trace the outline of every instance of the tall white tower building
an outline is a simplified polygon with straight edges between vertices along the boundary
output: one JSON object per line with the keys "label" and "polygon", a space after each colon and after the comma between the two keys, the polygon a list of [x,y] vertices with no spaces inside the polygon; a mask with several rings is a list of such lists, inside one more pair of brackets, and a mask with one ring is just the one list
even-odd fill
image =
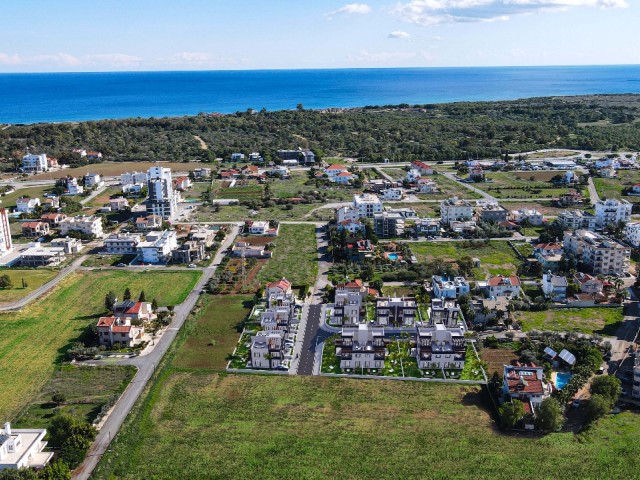
{"label": "tall white tower building", "polygon": [[153,167],[148,170],[148,197],[147,211],[152,214],[161,216],[164,220],[171,220],[176,216],[177,212],[178,194],[174,191],[171,174],[171,169],[160,167]]}
{"label": "tall white tower building", "polygon": [[7,253],[12,249],[12,242],[10,230],[7,210],[4,208],[0,208],[0,258]]}

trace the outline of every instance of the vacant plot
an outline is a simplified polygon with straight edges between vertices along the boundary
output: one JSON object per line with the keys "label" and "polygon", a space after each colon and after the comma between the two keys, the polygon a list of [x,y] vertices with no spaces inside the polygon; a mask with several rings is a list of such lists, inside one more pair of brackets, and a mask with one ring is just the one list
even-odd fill
{"label": "vacant plot", "polygon": [[439,192],[432,194],[422,194],[418,195],[420,199],[434,200],[450,198],[454,196],[467,199],[476,199],[481,198],[481,195],[464,186],[464,185],[443,175],[433,175],[428,177],[435,181],[438,186]]}
{"label": "vacant plot", "polygon": [[409,244],[411,250],[419,261],[432,261],[437,259],[448,262],[454,262],[465,256],[480,258],[481,266],[475,269],[474,275],[475,279],[483,279],[490,275],[496,275],[501,274],[506,275],[516,273],[520,261],[506,241],[473,242],[467,241],[453,241],[449,242],[414,242]]}
{"label": "vacant plot", "polygon": [[35,175],[28,179],[38,180],[64,177],[68,175],[75,176],[82,176],[88,173],[96,173],[106,176],[118,176],[125,172],[138,171],[146,171],[150,168],[155,166],[170,168],[175,172],[191,171],[203,167],[203,164],[199,162],[186,163],[182,162],[178,163],[168,162],[106,162],[102,163],[67,169]]}
{"label": "vacant plot", "polygon": [[401,203],[403,202],[389,203],[385,202],[385,206],[388,206],[392,208],[405,208],[407,207],[413,209],[416,213],[418,217],[423,218],[434,218],[438,216],[439,207],[437,203]]}
{"label": "vacant plot", "polygon": [[[487,182],[474,183],[473,186],[487,192],[497,198],[502,198],[506,199],[511,198],[519,199],[540,198],[555,198],[568,191],[569,187],[556,187],[549,180],[555,176],[562,175],[562,172],[554,172],[545,171],[541,172],[490,172],[486,174]],[[571,188],[580,190],[580,188]]]}
{"label": "vacant plot", "polygon": [[553,158],[561,158],[574,156],[578,155],[579,152],[568,150],[553,150],[551,151],[536,152],[525,155],[527,159]]}
{"label": "vacant plot", "polygon": [[[8,275],[12,281],[13,287],[11,288],[0,289],[0,304],[14,302],[24,297],[31,292],[53,279],[58,273],[56,270],[44,268],[44,269],[12,269],[0,269],[0,276],[4,275]],[[23,279],[27,286],[23,288],[22,284]]]}
{"label": "vacant plot", "polygon": [[143,289],[148,299],[156,298],[160,305],[174,305],[182,302],[197,281],[201,272],[187,271],[155,271],[151,274],[142,272],[107,271],[94,272],[75,274],[62,281],[50,294],[20,311],[0,315],[0,417],[9,419],[43,387],[69,344],[86,334],[87,327],[96,322],[98,317],[105,313],[104,298],[108,291],[113,290],[119,298],[128,286],[135,297]]}
{"label": "vacant plot", "polygon": [[263,188],[261,185],[253,184],[251,185],[239,186],[235,186],[231,188],[221,188],[215,189],[215,198],[220,199],[236,199],[240,201],[258,200],[262,199],[263,193]]}
{"label": "vacant plot", "polygon": [[[126,387],[135,374],[136,370],[134,366],[99,366],[95,367],[68,365],[64,365],[57,369],[33,402],[18,419],[15,426],[19,428],[48,428],[50,419],[59,413],[69,414],[80,421],[93,422],[105,404],[113,402]],[[55,393],[64,395],[64,401],[59,405],[52,402],[52,397]]]}
{"label": "vacant plot", "polygon": [[122,189],[118,186],[111,186],[113,187],[108,187],[102,192],[85,204],[85,206],[98,209],[108,203],[112,195],[122,194]]}
{"label": "vacant plot", "polygon": [[615,308],[549,309],[550,310],[535,312],[530,311],[522,312],[515,312],[515,316],[518,321],[522,323],[523,330],[527,331],[532,330],[573,331],[590,334],[595,333],[612,335],[623,320],[623,315],[621,306]]}
{"label": "vacant plot", "polygon": [[[323,220],[328,220],[335,217],[335,213],[334,209],[319,209],[320,204],[310,204],[282,205],[266,208],[260,208],[256,210],[239,205],[223,206],[214,207],[206,206],[199,206],[195,212],[195,221],[203,222],[230,221],[236,222],[243,219],[264,220],[304,220],[308,221]],[[315,210],[314,212],[310,214],[311,210]]]}
{"label": "vacant plot", "polygon": [[185,368],[202,368],[218,370],[224,370],[227,362],[226,358],[233,350],[238,341],[239,334],[237,328],[250,312],[253,302],[253,296],[245,295],[228,295],[228,296],[205,297],[203,308],[185,324],[186,341],[182,343],[173,361],[174,366]]}
{"label": "vacant plot", "polygon": [[[179,372],[168,369],[129,419],[94,473],[96,479],[179,478],[254,478],[277,479],[373,478],[380,479],[415,478],[451,479],[456,478],[600,478],[627,478],[636,469],[640,446],[636,440],[639,423],[637,415],[629,412],[603,419],[585,435],[577,437],[570,433],[558,433],[540,437],[505,435],[494,429],[492,419],[483,406],[478,388],[425,383],[282,376],[231,375]],[[190,438],[190,442],[176,442],[176,438]],[[507,461],[517,451],[517,461]]]}
{"label": "vacant plot", "polygon": [[[529,209],[535,209],[544,215],[556,216],[567,208],[563,207],[557,207],[553,205],[551,201],[547,201],[539,200],[541,201],[527,202],[511,202],[507,201],[499,203],[508,210]],[[571,207],[571,209],[580,209],[582,210],[590,207],[588,201],[583,207],[579,206]]]}
{"label": "vacant plot", "polygon": [[184,199],[194,199],[201,200],[206,193],[211,187],[211,182],[193,182],[191,188],[185,191],[181,192],[181,197]]}
{"label": "vacant plot", "polygon": [[278,237],[274,239],[275,247],[273,256],[257,277],[262,282],[273,281],[285,277],[295,285],[314,285],[318,271],[317,246],[314,225],[281,225]]}
{"label": "vacant plot", "polygon": [[482,348],[480,352],[480,356],[483,361],[487,363],[487,375],[489,376],[496,372],[502,376],[504,369],[504,365],[510,365],[512,360],[518,360],[518,355],[510,349],[500,348]]}
{"label": "vacant plot", "polygon": [[7,208],[11,207],[12,208],[16,206],[16,200],[21,197],[25,196],[31,198],[40,198],[42,203],[44,193],[46,193],[51,190],[52,186],[39,186],[37,187],[30,187],[17,189],[10,193],[4,196],[0,196],[1,206]]}

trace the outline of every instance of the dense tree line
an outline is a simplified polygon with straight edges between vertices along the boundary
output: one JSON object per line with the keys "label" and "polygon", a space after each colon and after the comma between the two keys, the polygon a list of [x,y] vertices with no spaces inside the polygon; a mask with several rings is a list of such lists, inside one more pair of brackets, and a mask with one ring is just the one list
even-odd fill
{"label": "dense tree line", "polygon": [[[464,159],[468,156],[491,157],[543,148],[556,147],[596,150],[640,149],[640,95],[604,95],[600,96],[545,98],[492,102],[467,102],[431,105],[372,106],[346,110],[341,113],[328,113],[316,110],[253,111],[217,116],[200,115],[191,117],[112,120],[74,123],[19,125],[0,131],[0,156],[8,161],[21,155],[27,145],[37,151],[44,151],[69,163],[74,161],[71,149],[81,147],[102,151],[105,160],[168,160],[172,161],[211,160],[217,156],[226,157],[233,151],[262,153],[268,160],[276,149],[301,147],[314,149],[327,155],[345,155],[374,161],[386,158],[396,161],[416,159],[437,160]],[[202,150],[194,135],[203,139],[210,149]]]}

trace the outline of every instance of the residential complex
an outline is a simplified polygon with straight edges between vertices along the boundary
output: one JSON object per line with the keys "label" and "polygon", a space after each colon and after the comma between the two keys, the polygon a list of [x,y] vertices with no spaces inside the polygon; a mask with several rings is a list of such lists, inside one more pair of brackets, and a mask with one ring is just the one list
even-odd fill
{"label": "residential complex", "polygon": [[101,238],[103,234],[102,218],[97,216],[76,216],[67,218],[60,222],[59,226],[61,235],[66,236],[71,232],[77,232],[93,238]]}
{"label": "residential complex", "polygon": [[613,239],[604,236],[597,233],[585,230],[576,230],[572,232],[565,232],[564,237],[564,251],[574,256],[589,269],[594,274],[614,275],[628,272],[630,264],[631,248],[625,246]]}
{"label": "residential complex", "polygon": [[557,219],[558,223],[566,229],[572,229],[570,230],[580,229],[595,230],[596,226],[596,217],[590,213],[579,210],[563,210],[558,214]]}
{"label": "residential complex", "polygon": [[597,201],[594,206],[595,208],[596,226],[602,228],[610,224],[614,224],[620,222],[628,222],[631,216],[632,210],[632,205],[628,200],[607,199]]}
{"label": "residential complex", "polygon": [[412,297],[383,297],[376,300],[375,314],[376,318],[375,323],[380,326],[413,326],[418,319],[418,311],[416,299]]}
{"label": "residential complex", "polygon": [[336,355],[340,360],[340,369],[354,369],[357,374],[357,369],[381,369],[384,365],[384,360],[387,353],[386,345],[384,335],[384,329],[366,324],[361,324],[353,328],[343,328],[340,338],[336,340],[335,344],[336,350]]}
{"label": "residential complex", "polygon": [[334,302],[331,323],[337,325],[347,325],[352,326],[357,325],[363,321],[366,315],[365,302],[368,293],[368,289],[361,280],[353,280],[355,281],[336,285]]}
{"label": "residential complex", "polygon": [[40,173],[49,171],[49,166],[46,154],[43,153],[38,155],[34,154],[26,154],[22,159],[22,171],[26,173]]}
{"label": "residential complex", "polygon": [[452,369],[461,370],[464,366],[466,351],[466,344],[465,339],[466,325],[460,309],[454,299],[433,299],[431,305],[428,322],[418,327],[417,342],[417,357],[419,369]]}
{"label": "residential complex", "polygon": [[172,251],[178,247],[176,232],[171,230],[165,230],[163,231],[149,232],[146,236],[145,241],[139,242],[137,246],[138,258],[141,262],[151,264],[166,263],[171,259]]}

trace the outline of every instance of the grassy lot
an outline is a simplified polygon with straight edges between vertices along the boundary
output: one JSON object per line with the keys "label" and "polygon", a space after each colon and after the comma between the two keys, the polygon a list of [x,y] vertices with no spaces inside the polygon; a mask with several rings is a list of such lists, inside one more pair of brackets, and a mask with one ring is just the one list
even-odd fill
{"label": "grassy lot", "polygon": [[295,285],[314,285],[318,271],[317,246],[314,225],[281,225],[278,237],[274,241],[275,245],[274,254],[272,258],[258,275],[258,279],[262,282],[273,281],[285,277]]}
{"label": "grassy lot", "polygon": [[82,266],[89,267],[117,266],[121,263],[127,265],[137,256],[133,254],[118,255],[98,254],[96,255],[88,255],[87,259],[82,263]]}
{"label": "grassy lot", "polygon": [[[526,209],[535,209],[542,213],[543,215],[556,216],[567,208],[553,206],[551,201],[541,201],[534,202],[508,202],[510,201],[500,202],[508,211],[525,208]],[[590,207],[588,200],[584,206],[579,206],[571,207],[571,209],[577,209],[584,210]]]}
{"label": "grassy lot", "polygon": [[558,188],[551,184],[549,180],[556,175],[562,175],[562,172],[552,171],[545,171],[541,172],[490,172],[486,174],[487,182],[477,183],[473,185],[497,198],[548,198],[557,197],[566,192],[570,189],[564,187]]}
{"label": "grassy lot", "polygon": [[515,273],[520,262],[515,253],[510,247],[506,241],[492,241],[486,244],[474,242],[474,243],[453,241],[451,242],[416,242],[408,244],[414,255],[421,261],[438,259],[449,262],[453,262],[464,256],[477,257],[481,260],[481,267],[476,270],[474,277],[478,279],[484,279],[489,274],[495,275]]}
{"label": "grassy lot", "polygon": [[[58,271],[52,269],[44,268],[42,269],[0,269],[0,275],[9,275],[13,284],[13,288],[7,289],[0,289],[0,304],[13,302],[22,298],[34,290],[40,287],[51,280],[57,275]],[[23,278],[27,284],[27,288],[22,288],[22,282]]]}
{"label": "grassy lot", "polygon": [[[592,178],[600,199],[611,198],[619,199],[623,197],[622,193],[623,189],[631,187],[640,182],[640,171],[629,170],[625,171],[619,171],[619,177],[615,178]],[[624,196],[625,199],[631,202],[640,202],[640,197],[636,196]]]}
{"label": "grassy lot", "polygon": [[432,200],[445,199],[455,196],[467,199],[476,199],[481,198],[481,195],[467,188],[463,185],[442,175],[435,175],[428,177],[435,181],[439,189],[439,193],[429,194],[419,194],[418,197],[422,199]]}
{"label": "grassy lot", "polygon": [[[236,221],[245,219],[262,220],[298,220],[317,221],[328,220],[335,217],[335,213],[334,209],[318,209],[322,204],[314,203],[316,204],[304,204],[292,205],[290,210],[283,206],[278,206],[266,208],[260,208],[255,215],[251,214],[252,210],[244,206],[239,205],[225,206],[220,206],[217,212],[214,207],[206,206],[199,206],[194,212],[195,221],[205,222],[220,221]],[[307,216],[312,210],[316,210],[308,216]]]}
{"label": "grassy lot", "polygon": [[123,189],[119,186],[111,186],[113,187],[108,187],[102,192],[85,204],[85,206],[97,209],[109,203],[109,201],[112,195],[121,194]]}
{"label": "grassy lot", "polygon": [[44,193],[50,191],[53,185],[47,186],[30,187],[17,189],[10,193],[6,195],[0,197],[0,206],[13,209],[16,205],[16,200],[21,197],[26,196],[33,198],[39,197],[42,203]]}
{"label": "grassy lot", "polygon": [[434,218],[438,216],[439,205],[436,203],[429,204],[425,203],[408,203],[398,202],[394,203],[390,202],[385,202],[385,206],[388,206],[392,208],[403,208],[405,207],[412,208],[420,218]]}
{"label": "grassy lot", "polygon": [[47,381],[68,345],[85,334],[88,326],[96,322],[98,317],[105,313],[104,298],[108,290],[113,290],[120,299],[125,288],[129,287],[135,297],[143,289],[148,299],[156,298],[160,306],[181,303],[200,277],[200,272],[187,271],[173,272],[155,271],[151,274],[142,272],[108,271],[94,272],[74,274],[65,279],[50,293],[42,299],[20,311],[0,315],[0,418],[11,419],[24,404],[28,403]]}
{"label": "grassy lot", "polygon": [[[16,428],[48,428],[50,419],[58,413],[70,414],[80,421],[93,422],[105,404],[113,402],[126,387],[135,374],[136,370],[134,366],[100,366],[96,367],[78,366],[67,364],[57,369],[36,398],[22,414],[16,423]],[[66,398],[63,404],[57,405],[50,400],[55,393],[63,394]]]}
{"label": "grassy lot", "polygon": [[406,177],[406,173],[407,173],[403,168],[399,167],[382,167],[381,170],[395,180],[402,180]]}
{"label": "grassy lot", "polygon": [[236,199],[240,201],[257,200],[261,200],[263,193],[263,186],[256,184],[255,185],[237,186],[230,188],[219,188],[215,190],[215,198],[220,199]]}
{"label": "grassy lot", "polygon": [[537,152],[526,155],[527,160],[528,159],[553,158],[560,158],[578,155],[578,152],[569,150],[555,150],[553,151]]}
{"label": "grassy lot", "polygon": [[[640,446],[636,440],[640,423],[637,414],[627,413],[605,418],[584,434],[556,433],[542,437],[502,434],[494,428],[493,420],[483,406],[478,388],[424,383],[282,376],[234,375],[179,371],[169,368],[163,371],[147,398],[134,410],[94,474],[95,479],[180,478],[258,478],[275,479],[374,478],[378,479],[419,478],[449,479],[454,478],[629,478],[629,472],[637,471]],[[508,460],[516,451],[517,461]],[[177,437],[191,441],[176,442]]]}
{"label": "grassy lot", "polygon": [[200,200],[205,192],[211,187],[211,182],[193,182],[192,187],[188,190],[181,193],[181,197],[185,199],[196,199]]}
{"label": "grassy lot", "polygon": [[534,312],[529,311],[525,312],[515,312],[516,319],[522,323],[523,330],[527,331],[532,330],[574,331],[585,333],[613,334],[623,319],[622,307],[616,308],[551,309],[546,311]]}
{"label": "grassy lot", "polygon": [[226,295],[228,296],[205,297],[204,304],[201,310],[191,320],[184,325],[185,333],[188,337],[185,342],[181,345],[173,362],[175,366],[183,368],[202,368],[222,370],[226,367],[226,356],[233,351],[239,336],[236,326],[243,321],[250,312],[254,296],[242,295]]}
{"label": "grassy lot", "polygon": [[285,198],[296,197],[307,193],[320,191],[327,194],[327,197],[333,201],[351,200],[353,195],[363,192],[362,190],[344,186],[317,187],[314,180],[308,186],[305,182],[310,181],[306,172],[295,171],[291,173],[291,178],[285,180],[281,179],[272,179],[268,180],[271,191],[273,197],[280,198]]}
{"label": "grassy lot", "polygon": [[98,164],[93,164],[80,167],[64,169],[55,172],[51,172],[35,175],[28,178],[35,180],[61,178],[68,175],[75,176],[83,176],[88,173],[96,173],[107,176],[115,176],[126,172],[137,171],[146,171],[150,168],[156,166],[171,168],[173,172],[189,171],[211,165],[195,162],[186,163],[158,162],[105,162]]}

